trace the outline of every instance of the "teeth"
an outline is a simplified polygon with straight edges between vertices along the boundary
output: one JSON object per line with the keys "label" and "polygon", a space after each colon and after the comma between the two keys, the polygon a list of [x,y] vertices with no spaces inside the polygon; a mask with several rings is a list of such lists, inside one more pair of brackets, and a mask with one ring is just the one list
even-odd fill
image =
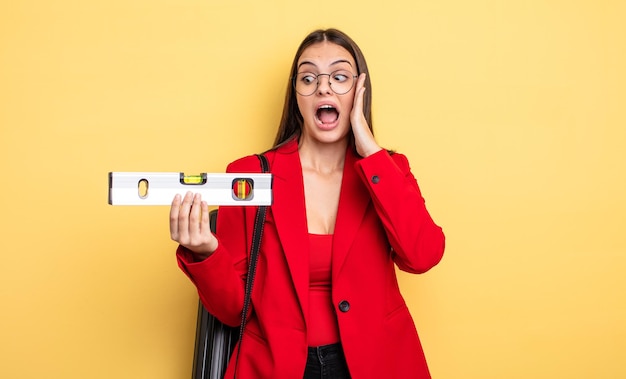
{"label": "teeth", "polygon": [[330,105],[323,105],[318,108],[320,109],[333,109],[335,108]]}

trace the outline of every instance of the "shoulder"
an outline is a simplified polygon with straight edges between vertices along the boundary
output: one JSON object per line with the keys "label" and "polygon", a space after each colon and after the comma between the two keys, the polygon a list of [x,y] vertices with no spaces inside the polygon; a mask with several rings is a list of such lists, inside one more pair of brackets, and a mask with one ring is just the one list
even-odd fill
{"label": "shoulder", "polygon": [[[261,166],[258,154],[253,154],[238,159],[230,163],[227,167],[226,172],[261,172]],[[290,141],[280,146],[264,152],[262,153],[267,159],[271,169],[277,156],[292,155],[294,152],[297,153],[297,141]]]}
{"label": "shoulder", "polygon": [[226,171],[229,172],[256,172],[260,171],[260,165],[258,157],[255,155],[249,155],[238,159],[228,164]]}

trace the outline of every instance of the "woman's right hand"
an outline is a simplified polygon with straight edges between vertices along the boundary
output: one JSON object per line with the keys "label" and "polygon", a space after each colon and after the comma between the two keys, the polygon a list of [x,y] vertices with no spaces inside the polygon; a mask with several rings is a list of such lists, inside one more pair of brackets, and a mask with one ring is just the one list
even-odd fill
{"label": "woman's right hand", "polygon": [[208,204],[202,200],[200,194],[194,194],[187,192],[183,199],[179,193],[175,196],[170,209],[170,231],[171,239],[177,242],[192,252],[198,261],[206,259],[217,249],[218,243],[217,238],[210,232],[209,213]]}

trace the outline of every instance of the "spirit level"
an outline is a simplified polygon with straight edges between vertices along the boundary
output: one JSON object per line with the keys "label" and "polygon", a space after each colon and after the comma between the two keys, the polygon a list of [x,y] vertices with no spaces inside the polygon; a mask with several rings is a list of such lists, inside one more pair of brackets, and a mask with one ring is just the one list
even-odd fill
{"label": "spirit level", "polygon": [[268,173],[203,173],[199,175],[188,175],[176,172],[109,172],[108,203],[112,205],[170,205],[176,193],[184,196],[188,191],[201,194],[204,201],[211,205],[219,206],[224,205],[249,206],[272,205],[272,175]]}

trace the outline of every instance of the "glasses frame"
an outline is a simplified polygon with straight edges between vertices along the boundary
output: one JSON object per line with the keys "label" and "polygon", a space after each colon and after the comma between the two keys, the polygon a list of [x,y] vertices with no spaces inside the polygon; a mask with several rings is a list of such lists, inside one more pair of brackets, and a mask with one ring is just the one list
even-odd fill
{"label": "glasses frame", "polygon": [[[312,95],[316,92],[319,87],[321,81],[319,79],[320,76],[328,76],[329,87],[335,94],[340,95],[344,95],[351,91],[357,81],[358,75],[351,75],[353,80],[353,81],[350,87],[346,92],[340,93],[337,92],[333,89],[331,79],[332,75],[338,72],[344,71],[349,72],[348,70],[343,69],[339,69],[328,73],[323,73],[315,74],[311,72],[296,73],[296,75],[292,77],[292,85],[295,92],[301,96],[307,97]],[[296,81],[299,74],[303,74],[308,73],[308,74],[315,75],[316,85],[314,90],[310,94],[306,95],[299,92],[296,87]]]}

